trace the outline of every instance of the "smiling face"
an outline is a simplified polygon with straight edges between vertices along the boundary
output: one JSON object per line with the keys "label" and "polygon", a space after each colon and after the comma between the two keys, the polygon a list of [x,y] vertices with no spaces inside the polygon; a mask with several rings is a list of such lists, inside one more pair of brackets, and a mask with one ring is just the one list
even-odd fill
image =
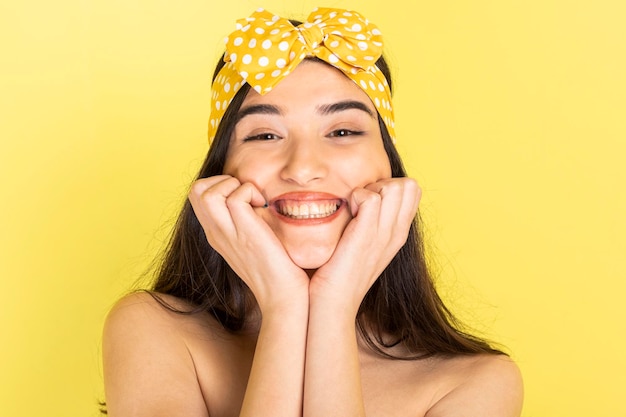
{"label": "smiling face", "polygon": [[357,85],[338,70],[326,64],[314,61],[304,61],[270,92],[262,96],[251,88],[238,113],[238,120],[231,138],[223,173],[255,185],[265,197],[270,207],[254,209],[273,230],[294,262],[303,269],[317,269],[331,257],[344,230],[352,217],[349,205],[352,190],[391,176],[390,164],[383,146],[376,110],[370,99]]}

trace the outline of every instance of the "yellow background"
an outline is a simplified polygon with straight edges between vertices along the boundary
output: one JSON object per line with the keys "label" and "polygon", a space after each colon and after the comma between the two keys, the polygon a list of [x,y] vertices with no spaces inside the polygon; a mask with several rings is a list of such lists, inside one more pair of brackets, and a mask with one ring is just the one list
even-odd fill
{"label": "yellow background", "polygon": [[[387,53],[395,75],[399,146],[410,172],[426,190],[422,209],[442,293],[469,324],[508,347],[524,373],[526,389],[524,416],[626,416],[623,393],[626,382],[625,236],[626,76],[626,8],[621,0],[330,1],[324,5],[357,9],[379,25],[387,40]],[[56,1],[3,1],[0,10],[0,321],[0,416],[96,416],[96,401],[101,398],[100,331],[108,307],[136,281],[162,243],[187,186],[206,151],[206,123],[209,105],[209,78],[221,47],[221,38],[233,29],[233,22],[261,5],[276,13],[304,18],[317,2],[300,0],[247,1],[64,0]]]}

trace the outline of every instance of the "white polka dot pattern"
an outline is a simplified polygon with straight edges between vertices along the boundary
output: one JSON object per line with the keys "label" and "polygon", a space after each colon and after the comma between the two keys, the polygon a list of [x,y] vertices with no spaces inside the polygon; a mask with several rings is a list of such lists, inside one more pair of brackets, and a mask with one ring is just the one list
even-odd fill
{"label": "white polka dot pattern", "polygon": [[286,20],[260,8],[249,17],[237,21],[236,30],[225,39],[226,51],[224,58],[225,64],[214,81],[209,131],[209,142],[213,139],[222,118],[234,96],[246,81],[259,94],[267,94],[306,57],[317,57],[339,69],[368,95],[384,122],[395,143],[394,121],[390,89],[383,73],[374,64],[382,53],[382,36],[377,27],[356,12],[329,8],[320,8],[313,11],[304,23],[296,27]]}

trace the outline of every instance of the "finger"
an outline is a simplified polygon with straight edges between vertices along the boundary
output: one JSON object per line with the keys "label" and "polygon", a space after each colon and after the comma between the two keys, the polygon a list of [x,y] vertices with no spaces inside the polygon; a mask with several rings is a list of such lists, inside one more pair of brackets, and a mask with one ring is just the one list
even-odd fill
{"label": "finger", "polygon": [[189,198],[195,214],[207,233],[217,227],[222,230],[229,231],[233,228],[230,214],[225,203],[226,198],[241,185],[236,178],[229,176],[217,176],[196,181],[192,186],[189,194]]}
{"label": "finger", "polygon": [[405,199],[412,203],[407,206],[408,210],[407,216],[411,218],[412,221],[415,217],[421,200],[422,194],[422,190],[418,183],[413,179],[408,179],[412,181],[407,183],[408,185],[405,189]]}
{"label": "finger", "polygon": [[421,195],[421,190],[417,183],[414,179],[406,177],[400,178],[393,178],[380,181],[367,185],[365,188],[380,194],[382,198],[382,202],[381,215],[387,218],[392,218],[399,222],[412,221],[416,214]]}
{"label": "finger", "polygon": [[239,202],[244,203],[249,206],[256,207],[262,207],[266,206],[266,199],[260,191],[254,184],[248,182],[240,185],[237,189],[233,191],[229,197],[229,201],[231,199],[235,202]]}
{"label": "finger", "polygon": [[224,206],[224,201],[234,190],[240,186],[239,182],[236,178],[229,176],[216,176],[195,181],[191,186],[188,197],[197,214],[196,210],[203,212],[209,209]]}
{"label": "finger", "polygon": [[402,198],[397,215],[398,222],[405,223],[411,223],[415,218],[420,199],[421,199],[421,189],[415,180],[411,178],[401,178],[402,188]]}
{"label": "finger", "polygon": [[353,190],[350,199],[350,208],[352,216],[356,218],[358,216],[362,218],[367,216],[371,220],[377,222],[378,213],[381,203],[381,195],[377,192],[364,188],[357,188]]}
{"label": "finger", "polygon": [[400,209],[403,203],[404,189],[404,183],[402,178],[391,178],[378,181],[368,185],[364,188],[381,196],[381,204],[379,218],[380,225],[386,230],[391,230],[397,222]]}
{"label": "finger", "polygon": [[389,248],[395,248],[397,244],[401,244],[405,241],[412,223],[414,221],[417,208],[419,188],[414,180],[409,178],[393,178],[380,181],[366,186],[367,189],[378,192],[381,196],[381,205],[379,217],[379,233],[383,233],[382,238],[388,240]]}
{"label": "finger", "polygon": [[266,201],[259,189],[251,183],[244,183],[229,195],[226,199],[226,204],[235,224],[236,229],[244,231],[247,230],[253,230],[251,227],[258,228],[261,223],[265,226],[265,223],[254,210],[255,207],[265,207]]}
{"label": "finger", "polygon": [[219,175],[211,177],[202,178],[195,181],[190,188],[189,195],[200,196],[209,189],[213,187],[218,184],[230,179],[234,177],[228,175]]}
{"label": "finger", "polygon": [[273,246],[282,248],[282,245],[270,227],[266,222],[254,209],[266,206],[266,201],[264,197],[257,187],[251,183],[244,183],[226,199],[226,204],[230,212],[235,229],[238,236],[247,240],[260,242],[267,248]]}

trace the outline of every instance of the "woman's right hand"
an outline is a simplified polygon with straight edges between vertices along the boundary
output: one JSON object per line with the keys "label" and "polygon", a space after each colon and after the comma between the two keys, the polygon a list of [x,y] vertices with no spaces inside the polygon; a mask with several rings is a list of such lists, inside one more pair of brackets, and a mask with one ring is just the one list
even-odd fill
{"label": "woman's right hand", "polygon": [[229,175],[220,175],[198,180],[192,185],[189,195],[189,199],[196,215],[205,232],[208,242],[226,261],[238,276],[243,280],[253,293],[263,314],[270,309],[289,308],[290,304],[302,302],[298,294],[308,298],[308,277],[303,270],[293,263],[275,234],[255,210],[265,210],[266,201],[258,189],[251,183],[241,184],[239,180]]}

